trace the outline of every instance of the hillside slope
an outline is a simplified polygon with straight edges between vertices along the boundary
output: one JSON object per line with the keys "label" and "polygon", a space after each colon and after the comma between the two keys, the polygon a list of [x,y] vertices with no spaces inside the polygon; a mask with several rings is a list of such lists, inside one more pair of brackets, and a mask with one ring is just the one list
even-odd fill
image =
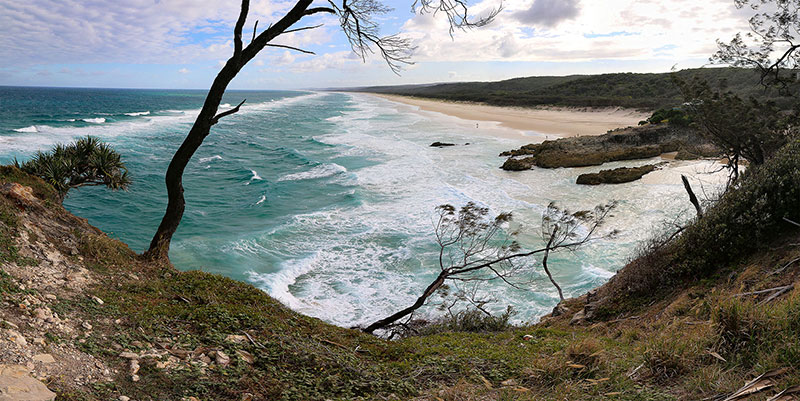
{"label": "hillside slope", "polygon": [[0,168],[0,294],[3,300],[0,351],[0,384],[11,367],[39,380],[63,400],[542,400],[630,400],[723,399],[754,377],[771,371],[759,382],[765,391],[750,397],[755,400],[800,383],[800,231],[781,217],[797,218],[800,211],[800,142],[796,142],[760,172],[748,173],[737,191],[675,241],[650,249],[623,269],[610,283],[582,297],[568,301],[539,325],[494,332],[454,332],[441,328],[428,330],[430,334],[390,342],[297,314],[250,285],[202,272],[179,272],[172,267],[144,263],[120,241],[114,240],[57,205],[51,187],[11,167]]}
{"label": "hillside slope", "polygon": [[[673,81],[672,73],[611,73],[613,74],[525,77],[493,82],[468,82],[425,85],[381,86],[366,87],[353,89],[360,92],[393,94],[456,101],[478,102],[499,106],[528,107],[543,106],[592,107],[622,107],[651,110],[678,105],[684,101],[677,86]],[[787,99],[778,97],[758,84],[758,73],[753,70],[733,68],[682,69],[674,74],[687,81],[696,78],[704,80],[712,86],[729,90],[745,98],[752,96],[775,101],[783,105],[789,104]]]}

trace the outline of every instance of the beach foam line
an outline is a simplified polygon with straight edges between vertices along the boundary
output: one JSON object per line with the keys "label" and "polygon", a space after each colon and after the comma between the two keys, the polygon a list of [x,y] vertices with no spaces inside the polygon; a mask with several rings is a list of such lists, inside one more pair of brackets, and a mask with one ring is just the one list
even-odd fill
{"label": "beach foam line", "polygon": [[106,122],[106,118],[98,117],[100,118],[86,118],[81,120],[88,123],[100,124]]}
{"label": "beach foam line", "polygon": [[25,133],[35,133],[39,132],[37,128],[37,127],[32,125],[32,126],[25,127],[16,129],[13,129],[14,132]]}
{"label": "beach foam line", "polygon": [[142,112],[138,112],[124,113],[124,115],[131,116],[143,116],[150,115],[150,111],[146,111]]}

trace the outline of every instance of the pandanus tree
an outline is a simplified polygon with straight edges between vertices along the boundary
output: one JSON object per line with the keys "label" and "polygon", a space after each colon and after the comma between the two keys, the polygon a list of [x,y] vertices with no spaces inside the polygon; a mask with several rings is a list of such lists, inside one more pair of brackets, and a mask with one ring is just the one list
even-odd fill
{"label": "pandanus tree", "polygon": [[[243,40],[243,31],[249,12],[250,0],[242,0],[240,12],[234,27],[233,52],[212,83],[200,112],[188,134],[174,155],[167,169],[165,179],[168,197],[166,211],[145,255],[149,259],[167,259],[171,240],[181,221],[185,207],[183,176],[185,169],[193,155],[211,132],[212,127],[225,117],[238,112],[245,101],[243,100],[234,108],[220,112],[219,108],[223,96],[228,86],[238,73],[266,47],[278,47],[313,54],[309,51],[286,45],[271,43],[274,39],[286,34],[318,28],[322,25],[294,27],[308,17],[319,14],[338,15],[340,28],[349,41],[352,51],[364,60],[369,54],[376,53],[385,60],[391,70],[397,73],[404,64],[409,64],[413,46],[409,40],[397,35],[381,36],[375,18],[392,10],[377,0],[329,0],[321,6],[312,6],[313,0],[298,0],[285,15],[258,34],[258,20],[254,24],[252,40],[246,46]],[[490,23],[499,10],[493,10],[478,19],[469,19],[467,3],[463,0],[416,0],[412,8],[417,13],[445,14],[450,24],[450,29],[477,27]]]}
{"label": "pandanus tree", "polygon": [[127,170],[119,154],[109,145],[92,136],[87,136],[67,145],[58,144],[47,152],[37,152],[31,159],[21,163],[15,160],[16,167],[27,173],[41,178],[56,190],[61,201],[65,198],[70,189],[86,186],[105,186],[113,190],[127,189],[130,184]]}

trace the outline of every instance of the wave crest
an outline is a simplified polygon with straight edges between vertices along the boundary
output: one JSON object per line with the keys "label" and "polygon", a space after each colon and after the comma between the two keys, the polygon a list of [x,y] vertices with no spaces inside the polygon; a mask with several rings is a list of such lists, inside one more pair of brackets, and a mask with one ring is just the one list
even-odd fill
{"label": "wave crest", "polygon": [[289,174],[280,178],[278,181],[292,181],[323,178],[347,172],[346,168],[335,163],[325,163],[315,167],[308,171],[297,173]]}

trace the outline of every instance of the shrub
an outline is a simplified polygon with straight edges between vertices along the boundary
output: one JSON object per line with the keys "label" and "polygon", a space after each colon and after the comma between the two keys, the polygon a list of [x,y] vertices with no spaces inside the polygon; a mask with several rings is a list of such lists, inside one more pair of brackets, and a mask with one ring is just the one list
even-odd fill
{"label": "shrub", "polygon": [[92,186],[103,185],[114,190],[127,189],[130,183],[127,170],[121,159],[121,155],[107,144],[94,137],[88,136],[68,145],[57,144],[50,152],[39,152],[31,159],[22,163],[15,161],[16,167],[29,174],[39,177],[49,184],[57,191],[59,200],[63,200],[70,189],[85,186]]}

